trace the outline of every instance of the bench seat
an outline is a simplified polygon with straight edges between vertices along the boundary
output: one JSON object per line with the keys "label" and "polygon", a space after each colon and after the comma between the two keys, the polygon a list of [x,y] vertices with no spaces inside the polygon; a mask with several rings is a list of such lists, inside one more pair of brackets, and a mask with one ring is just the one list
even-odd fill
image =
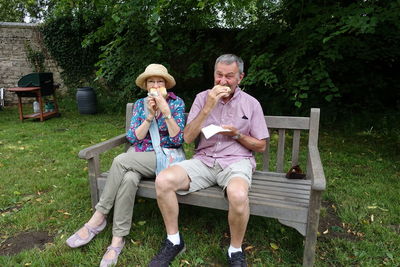
{"label": "bench seat", "polygon": [[[279,219],[283,224],[296,228],[304,237],[306,226],[311,186],[311,180],[292,180],[285,178],[285,173],[278,173],[257,171],[253,175],[252,186],[249,194],[251,215],[255,215]],[[228,202],[224,199],[224,195],[221,188],[217,186],[213,186],[184,196],[178,195],[178,199],[179,203],[187,204],[223,210],[228,210]],[[142,197],[156,199],[155,184],[153,179],[143,179],[139,185],[137,196]],[[100,196],[104,188],[107,178],[108,172],[104,172],[97,178],[98,194]]]}

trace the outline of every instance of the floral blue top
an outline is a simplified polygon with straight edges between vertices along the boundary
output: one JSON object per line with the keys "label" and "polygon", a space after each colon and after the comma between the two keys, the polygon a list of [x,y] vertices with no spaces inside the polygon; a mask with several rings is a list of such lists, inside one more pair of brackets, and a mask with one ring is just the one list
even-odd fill
{"label": "floral blue top", "polygon": [[[157,121],[160,135],[160,146],[167,148],[176,148],[181,146],[183,142],[183,131],[185,124],[185,105],[182,99],[177,96],[172,92],[168,92],[168,95],[166,100],[168,104],[171,111],[171,114],[180,128],[179,132],[175,137],[170,137],[168,133],[168,129],[165,120],[161,114],[157,117]],[[147,134],[145,138],[141,140],[138,139],[134,131],[145,121],[146,117],[144,109],[144,97],[135,102],[133,109],[133,114],[131,120],[130,126],[127,132],[126,136],[129,142],[135,147],[135,151],[140,152],[150,151],[154,151],[151,138],[149,132]]]}

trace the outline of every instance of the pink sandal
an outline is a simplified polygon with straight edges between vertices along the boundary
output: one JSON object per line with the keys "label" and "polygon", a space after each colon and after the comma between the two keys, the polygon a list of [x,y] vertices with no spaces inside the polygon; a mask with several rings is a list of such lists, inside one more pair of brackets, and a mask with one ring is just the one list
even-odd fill
{"label": "pink sandal", "polygon": [[109,246],[105,254],[107,254],[110,250],[114,250],[116,252],[116,256],[114,258],[110,259],[104,259],[104,255],[100,263],[100,267],[107,267],[116,265],[118,260],[118,256],[119,256],[125,244],[125,240],[123,244],[121,247],[117,247]]}
{"label": "pink sandal", "polygon": [[105,228],[107,223],[105,218],[103,222],[103,223],[97,227],[92,227],[87,224],[84,225],[84,227],[88,230],[89,234],[89,236],[88,237],[84,239],[80,237],[77,233],[78,232],[75,233],[66,240],[67,245],[72,248],[76,248],[87,244],[88,243],[99,233]]}

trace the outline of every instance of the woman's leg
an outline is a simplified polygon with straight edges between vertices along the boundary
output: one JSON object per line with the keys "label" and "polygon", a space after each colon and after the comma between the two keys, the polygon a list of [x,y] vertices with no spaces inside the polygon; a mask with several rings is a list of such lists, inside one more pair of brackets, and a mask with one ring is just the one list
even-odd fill
{"label": "woman's leg", "polygon": [[[152,152],[134,152],[135,156],[130,158],[130,164],[131,166],[127,172],[126,171],[123,178],[121,181],[115,196],[114,206],[113,227],[113,236],[111,246],[116,247],[122,247],[124,243],[123,237],[129,234],[131,228],[133,211],[136,193],[138,188],[138,185],[142,177],[154,177],[156,165],[155,154]],[[112,259],[116,256],[116,252],[114,250],[110,250],[104,255],[103,259]]]}
{"label": "woman's leg", "polygon": [[[127,171],[121,183],[115,199],[114,209],[113,224],[112,230],[113,236],[111,243],[111,247],[124,247],[124,236],[128,235],[132,224],[132,220],[133,210],[136,193],[141,177],[139,173],[131,171]],[[110,260],[116,257],[116,253],[115,250],[108,250],[103,257],[103,259]]]}
{"label": "woman's leg", "polygon": [[[102,224],[106,216],[110,211],[114,205],[119,188],[127,172],[135,172],[145,177],[154,177],[156,162],[154,152],[135,152],[133,148],[131,148],[125,153],[123,153],[115,157],[111,166],[104,189],[99,202],[96,206],[96,210],[90,219],[87,224],[92,227],[97,227]],[[83,227],[76,233],[83,239],[87,238],[89,235],[87,228]]]}

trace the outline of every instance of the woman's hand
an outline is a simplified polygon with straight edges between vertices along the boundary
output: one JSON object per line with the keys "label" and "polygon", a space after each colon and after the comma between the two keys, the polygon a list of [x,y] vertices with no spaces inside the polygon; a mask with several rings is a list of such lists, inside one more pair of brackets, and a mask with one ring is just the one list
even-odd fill
{"label": "woman's hand", "polygon": [[159,93],[159,95],[153,97],[156,105],[161,112],[164,116],[172,115],[168,104],[165,98]]}
{"label": "woman's hand", "polygon": [[155,98],[156,97],[150,96],[147,99],[148,103],[147,104],[147,108],[149,112],[150,119],[154,118],[155,116],[155,114],[158,108],[157,105]]}

